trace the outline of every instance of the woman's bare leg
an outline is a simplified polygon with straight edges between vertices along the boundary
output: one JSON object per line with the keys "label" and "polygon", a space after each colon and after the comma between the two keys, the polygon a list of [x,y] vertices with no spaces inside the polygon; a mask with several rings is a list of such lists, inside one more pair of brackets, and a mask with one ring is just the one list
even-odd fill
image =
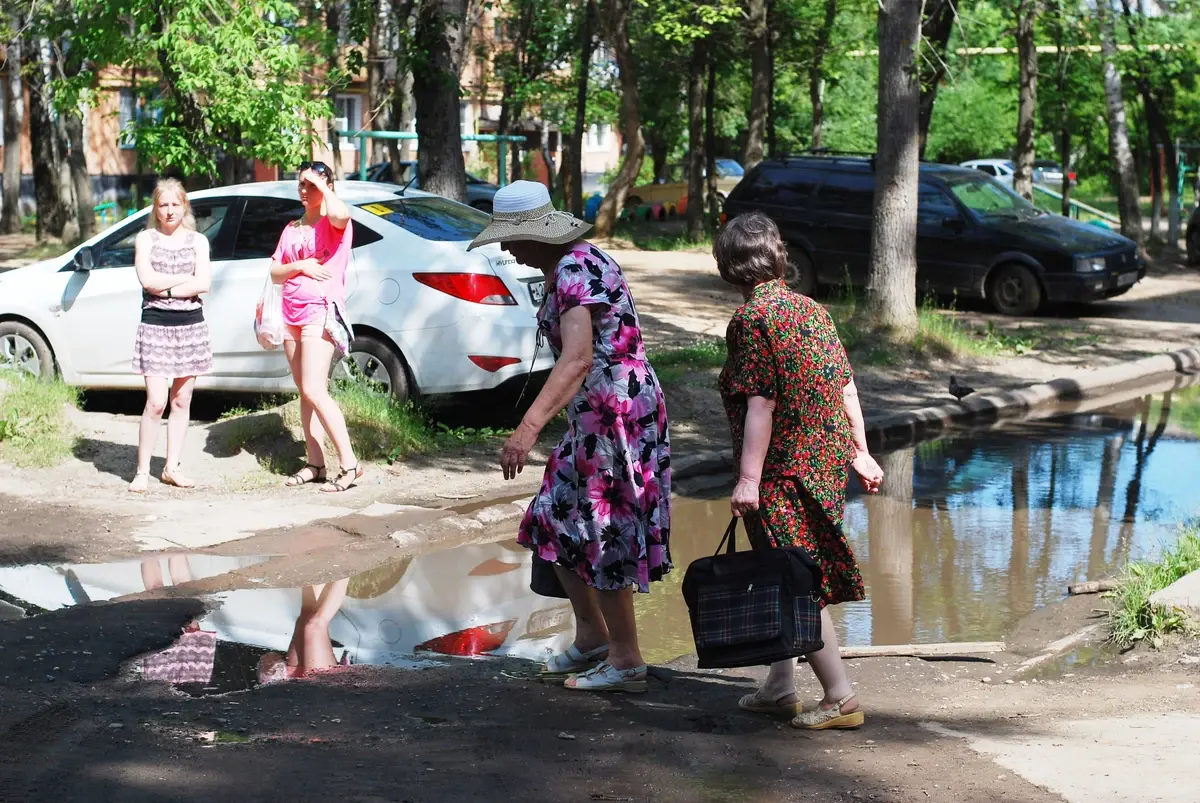
{"label": "woman's bare leg", "polygon": [[135,492],[143,492],[147,489],[151,459],[164,411],[168,402],[170,381],[164,377],[156,377],[146,376],[145,380],[147,395],[139,427],[139,436],[135,477],[128,489]]}
{"label": "woman's bare leg", "polygon": [[[325,463],[324,450],[325,431],[318,419],[314,417],[314,409],[301,392],[300,403],[300,412],[302,428],[305,437],[306,455],[306,462],[310,465],[324,467]],[[303,377],[302,344],[296,341],[288,340],[284,344],[287,358],[298,390],[302,387]]]}
{"label": "woman's bare leg", "polygon": [[170,395],[170,413],[167,426],[167,444],[164,474],[173,479],[178,486],[189,487],[192,483],[181,476],[179,469],[187,430],[190,420],[190,409],[196,377],[180,377],[172,381]]}
{"label": "woman's bare leg", "polygon": [[[825,608],[821,613],[823,650],[808,654],[806,658],[822,687],[824,694],[821,704],[821,708],[831,708],[840,700],[854,693],[847,676],[844,663],[841,657],[836,632],[829,610]],[[858,702],[855,698],[842,705],[841,711],[848,714],[858,709]]]}
{"label": "woman's bare leg", "polygon": [[345,420],[340,408],[329,393],[328,378],[335,350],[333,344],[326,340],[309,339],[302,342],[299,351],[299,361],[301,365],[301,375],[298,383],[302,400],[306,400],[312,408],[321,425],[332,441],[338,454],[339,466],[343,470],[357,466],[357,460],[354,454]]}
{"label": "woman's bare leg", "polygon": [[304,656],[302,668],[307,671],[337,666],[337,660],[333,650],[329,630],[330,623],[340,610],[348,585],[349,578],[322,585],[316,593],[316,606],[309,614],[303,628]]}
{"label": "woman's bare leg", "polygon": [[617,669],[623,670],[641,667],[645,665],[639,648],[633,602],[633,589],[628,587],[617,591],[602,591],[596,592],[609,636],[609,646],[608,663]]}
{"label": "woman's bare leg", "polygon": [[571,603],[576,624],[575,648],[585,653],[609,643],[609,633],[599,603],[596,591],[585,583],[577,574],[556,564],[554,569]]}

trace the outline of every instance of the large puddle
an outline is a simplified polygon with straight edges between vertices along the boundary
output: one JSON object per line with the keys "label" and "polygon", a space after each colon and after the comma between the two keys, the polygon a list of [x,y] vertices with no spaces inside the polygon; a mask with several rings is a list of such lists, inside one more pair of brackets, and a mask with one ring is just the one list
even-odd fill
{"label": "large puddle", "polygon": [[[1063,596],[1068,582],[1105,576],[1131,559],[1146,558],[1174,539],[1178,523],[1200,513],[1200,386],[1146,397],[1090,412],[955,434],[880,456],[889,477],[886,496],[866,498],[851,489],[845,528],[865,574],[867,600],[834,608],[846,644],[854,645],[990,640],[1002,637],[1020,617]],[[161,556],[112,564],[0,567],[0,591],[14,602],[47,610],[238,572],[235,587],[213,596],[214,610],[192,624],[177,646],[141,663],[143,675],[174,682],[194,693],[235,690],[309,671],[336,671],[339,665],[369,663],[420,667],[442,655],[502,654],[539,660],[571,642],[571,614],[566,601],[540,597],[529,591],[530,554],[511,541],[468,546],[387,564],[341,581],[289,589],[265,588],[254,572],[271,557]],[[646,658],[658,663],[693,651],[686,608],[679,589],[687,563],[713,551],[729,518],[728,497],[721,490],[703,498],[677,498],[673,513],[672,550],[677,570],[636,602],[639,630]],[[20,614],[5,602],[0,619]]]}

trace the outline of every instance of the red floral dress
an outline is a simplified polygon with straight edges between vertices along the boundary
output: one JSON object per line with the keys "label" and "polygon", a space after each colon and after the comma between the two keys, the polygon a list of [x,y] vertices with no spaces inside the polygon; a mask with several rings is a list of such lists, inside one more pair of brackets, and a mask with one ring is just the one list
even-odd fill
{"label": "red floral dress", "polygon": [[772,431],[760,489],[760,518],[773,545],[802,547],[810,553],[823,569],[823,603],[832,604],[864,599],[863,579],[851,548],[840,529],[844,513],[847,467],[855,455],[849,422],[844,410],[843,390],[854,375],[830,315],[818,303],[789,289],[781,280],[757,285],[750,300],[736,311],[727,328],[728,357],[718,384],[730,424],[736,462],[740,465],[749,397],[759,396],[776,401]]}

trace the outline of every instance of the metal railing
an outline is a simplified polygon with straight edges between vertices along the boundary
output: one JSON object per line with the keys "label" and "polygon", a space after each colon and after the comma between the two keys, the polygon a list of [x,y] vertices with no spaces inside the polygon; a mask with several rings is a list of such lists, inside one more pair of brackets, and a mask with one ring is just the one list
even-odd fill
{"label": "metal railing", "polygon": [[[1070,198],[1068,203],[1074,219],[1080,219],[1081,213],[1085,212],[1109,224],[1120,226],[1119,218],[1087,204]],[[1039,184],[1033,184],[1034,193],[1041,193],[1055,199],[1061,203],[1064,195]]]}
{"label": "metal railing", "polygon": [[[359,142],[359,179],[365,181],[367,174],[367,139],[398,140],[418,140],[418,135],[413,132],[375,131],[360,130],[358,131],[336,131],[336,136],[348,138],[357,138]],[[527,137],[515,135],[468,134],[460,136],[463,141],[497,143],[499,186],[505,186],[506,182],[507,142],[524,143]]]}

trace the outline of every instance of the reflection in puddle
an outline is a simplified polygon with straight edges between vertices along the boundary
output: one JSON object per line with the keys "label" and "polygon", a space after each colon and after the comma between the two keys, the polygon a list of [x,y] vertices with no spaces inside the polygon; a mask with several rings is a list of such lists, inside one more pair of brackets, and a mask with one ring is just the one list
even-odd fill
{"label": "reflection in puddle", "polygon": [[[879,497],[850,496],[845,525],[867,581],[867,600],[834,608],[847,644],[888,644],[999,639],[1019,617],[1061,598],[1068,582],[1102,577],[1131,559],[1147,556],[1174,538],[1176,524],[1200,512],[1200,496],[1193,469],[1200,461],[1200,390],[1149,398],[1090,414],[959,434],[879,456],[889,479]],[[142,659],[140,673],[194,694],[226,692],[366,663],[426,667],[439,656],[509,655],[539,661],[570,644],[572,621],[567,601],[537,596],[529,588],[531,553],[510,541],[462,547],[393,562],[336,582],[289,589],[255,588],[254,567],[269,557],[163,556],[110,564],[0,568],[0,593],[47,610],[232,573],[231,590],[212,595],[213,610],[187,627],[175,646]],[[672,549],[676,570],[650,594],[635,597],[640,640],[648,660],[661,662],[693,651],[687,612],[679,588],[687,563],[714,550],[729,518],[727,497],[716,493],[711,499],[677,499],[673,508]],[[1062,661],[1090,662],[1083,649]],[[20,613],[4,607],[0,618]]]}
{"label": "reflection in puddle", "polygon": [[[1094,413],[956,435],[879,456],[889,479],[881,496],[864,498],[853,484],[844,524],[866,579],[867,600],[832,609],[848,645],[895,644],[1001,639],[1020,617],[1063,597],[1067,583],[1103,577],[1133,559],[1148,557],[1175,538],[1177,524],[1200,513],[1200,487],[1193,468],[1200,462],[1200,387],[1167,399],[1160,395]],[[678,589],[687,563],[714,550],[730,517],[726,495],[709,500],[677,500],[672,511],[672,555],[677,568],[653,594],[636,598],[640,642],[648,660],[661,662],[693,651],[686,607]]]}

